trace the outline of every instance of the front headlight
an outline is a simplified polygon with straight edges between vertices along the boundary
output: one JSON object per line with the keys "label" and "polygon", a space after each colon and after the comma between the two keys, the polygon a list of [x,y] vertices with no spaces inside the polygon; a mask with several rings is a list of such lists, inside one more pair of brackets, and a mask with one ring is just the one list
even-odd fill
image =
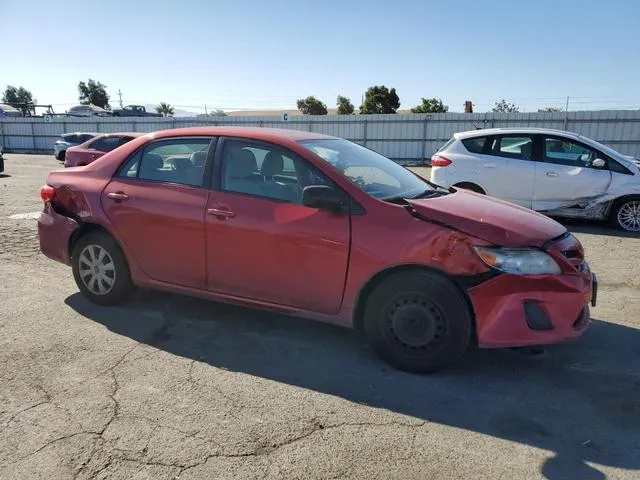
{"label": "front headlight", "polygon": [[561,273],[561,268],[552,257],[540,250],[527,248],[516,249],[506,248],[498,248],[474,247],[475,252],[482,260],[486,264],[491,267],[506,273],[522,275],[538,275],[545,274],[556,275]]}

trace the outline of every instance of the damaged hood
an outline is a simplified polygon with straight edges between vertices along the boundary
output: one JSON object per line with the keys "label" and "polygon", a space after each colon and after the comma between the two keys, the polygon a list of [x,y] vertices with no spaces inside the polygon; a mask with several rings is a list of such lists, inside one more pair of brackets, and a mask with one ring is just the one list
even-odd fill
{"label": "damaged hood", "polygon": [[433,220],[500,246],[511,247],[540,247],[546,242],[565,233],[566,228],[548,217],[525,208],[491,197],[462,190],[458,190],[454,193],[430,199],[406,199],[418,215],[428,220]]}

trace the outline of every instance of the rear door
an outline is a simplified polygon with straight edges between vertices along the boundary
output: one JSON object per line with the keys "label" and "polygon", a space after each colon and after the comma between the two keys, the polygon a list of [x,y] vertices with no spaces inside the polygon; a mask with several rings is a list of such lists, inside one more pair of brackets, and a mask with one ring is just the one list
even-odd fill
{"label": "rear door", "polygon": [[532,207],[535,176],[535,161],[533,155],[533,135],[519,133],[490,136],[483,147],[482,154],[478,155],[478,181],[485,190],[487,194],[528,208]]}
{"label": "rear door", "polygon": [[104,210],[116,231],[143,271],[150,277],[158,281],[195,288],[206,289],[206,268],[204,215],[208,192],[210,162],[193,162],[194,158],[202,154],[206,156],[215,140],[209,137],[184,137],[179,139],[153,141],[136,152],[124,165],[103,191],[101,200]]}
{"label": "rear door", "polygon": [[347,269],[350,235],[350,222],[348,213],[337,214],[303,206],[301,200],[302,190],[305,186],[319,184],[336,186],[306,160],[275,145],[240,139],[224,139],[216,154],[214,185],[207,203],[206,213],[208,288],[212,291],[282,305],[286,305],[324,313],[336,313],[341,305]]}
{"label": "rear door", "polygon": [[611,173],[607,166],[603,168],[594,168],[591,163],[597,158],[608,158],[594,149],[581,142],[554,135],[540,136],[542,159],[536,165],[536,177],[533,208],[537,210],[547,210],[569,206],[574,202],[578,202],[605,194],[611,182]]}

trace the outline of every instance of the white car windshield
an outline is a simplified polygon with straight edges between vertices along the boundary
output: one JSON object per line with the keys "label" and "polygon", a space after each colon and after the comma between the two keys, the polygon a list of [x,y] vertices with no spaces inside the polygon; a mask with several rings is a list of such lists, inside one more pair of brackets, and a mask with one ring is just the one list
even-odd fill
{"label": "white car windshield", "polygon": [[333,166],[363,191],[377,198],[384,200],[394,200],[404,198],[416,198],[426,196],[436,191],[429,184],[405,168],[389,159],[373,151],[344,139],[316,139],[300,141],[299,143]]}

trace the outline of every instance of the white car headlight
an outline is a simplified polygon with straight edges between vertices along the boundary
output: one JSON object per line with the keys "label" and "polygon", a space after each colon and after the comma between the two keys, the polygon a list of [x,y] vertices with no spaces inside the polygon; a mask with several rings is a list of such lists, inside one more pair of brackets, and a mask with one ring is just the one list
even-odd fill
{"label": "white car headlight", "polygon": [[543,274],[556,275],[561,273],[561,268],[552,257],[540,250],[528,248],[498,248],[474,247],[475,251],[485,264],[491,267],[506,273],[522,275],[541,275]]}

